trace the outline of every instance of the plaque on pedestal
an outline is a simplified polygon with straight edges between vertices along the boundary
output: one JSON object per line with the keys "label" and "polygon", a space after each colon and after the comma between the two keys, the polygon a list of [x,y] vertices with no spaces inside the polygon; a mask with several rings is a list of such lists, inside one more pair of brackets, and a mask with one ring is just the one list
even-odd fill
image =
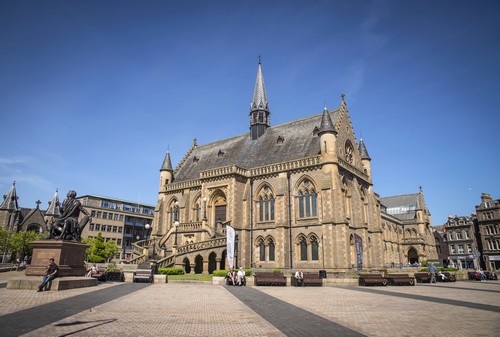
{"label": "plaque on pedestal", "polygon": [[49,263],[49,260],[52,256],[59,267],[59,272],[58,277],[71,276],[84,276],[86,273],[86,269],[84,264],[85,252],[89,245],[80,242],[61,240],[41,240],[30,243],[33,249],[31,264],[27,266],[25,273],[26,276],[43,276]]}

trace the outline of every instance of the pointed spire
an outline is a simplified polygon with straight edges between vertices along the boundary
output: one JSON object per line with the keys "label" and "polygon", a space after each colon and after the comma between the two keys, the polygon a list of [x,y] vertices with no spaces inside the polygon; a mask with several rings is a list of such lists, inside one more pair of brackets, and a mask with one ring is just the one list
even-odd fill
{"label": "pointed spire", "polygon": [[15,181],[14,181],[7,195],[0,206],[1,211],[2,210],[15,211],[19,209],[18,203],[17,200],[18,200],[15,185]]}
{"label": "pointed spire", "polygon": [[359,149],[361,157],[361,159],[371,160],[370,156],[369,155],[364,142],[362,138],[360,138]]}
{"label": "pointed spire", "polygon": [[263,74],[262,72],[261,59],[259,54],[259,59],[257,75],[250,109],[251,111],[258,110],[264,110],[269,111],[269,104],[267,99],[267,95],[265,87]]}
{"label": "pointed spire", "polygon": [[321,121],[320,129],[318,133],[319,136],[326,133],[331,133],[335,134],[338,132],[336,132],[331,118],[327,108],[325,104],[323,111]]}
{"label": "pointed spire", "polygon": [[257,75],[252,99],[250,106],[250,132],[252,140],[256,140],[257,139],[264,134],[267,128],[270,127],[270,116],[269,105],[266,92],[262,70],[260,55],[259,54],[259,59]]}
{"label": "pointed spire", "polygon": [[171,152],[167,151],[162,167],[161,167],[160,171],[173,171],[170,157],[170,153]]}
{"label": "pointed spire", "polygon": [[45,213],[46,216],[59,216],[60,214],[59,206],[58,189],[56,189],[55,193],[51,201],[50,202],[48,207]]}

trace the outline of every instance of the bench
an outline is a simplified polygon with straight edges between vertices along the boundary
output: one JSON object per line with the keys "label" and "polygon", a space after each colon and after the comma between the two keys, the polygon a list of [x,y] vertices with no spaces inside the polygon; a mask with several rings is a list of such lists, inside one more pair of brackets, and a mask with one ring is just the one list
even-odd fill
{"label": "bench", "polygon": [[487,279],[492,280],[498,280],[498,277],[496,273],[491,271],[492,272],[488,271],[486,271],[484,272],[487,277]]}
{"label": "bench", "polygon": [[283,273],[267,272],[256,272],[255,275],[255,285],[260,286],[264,285],[275,286],[286,286],[286,281],[285,277]]}
{"label": "bench", "polygon": [[415,284],[415,278],[410,276],[407,274],[387,274],[387,278],[389,286],[390,285],[406,285],[411,286]]}
{"label": "bench", "polygon": [[152,283],[153,279],[152,269],[137,269],[133,277],[133,282],[143,282]]}
{"label": "bench", "polygon": [[414,276],[416,280],[417,283],[430,283],[431,277],[429,273],[425,272],[421,272],[419,273],[415,273]]}
{"label": "bench", "polygon": [[380,274],[361,274],[363,275],[359,275],[359,285],[362,286],[387,286],[388,282],[387,279]]}
{"label": "bench", "polygon": [[456,276],[448,272],[441,272],[445,277],[444,281],[437,273],[436,276],[436,281],[439,282],[456,282]]}
{"label": "bench", "polygon": [[[303,282],[302,286],[321,286],[323,285],[322,280],[320,277],[319,273],[303,273]],[[292,285],[295,286],[299,286],[297,280],[294,276],[294,274],[292,274]]]}
{"label": "bench", "polygon": [[106,267],[98,267],[97,271],[93,272],[91,272],[90,277],[95,278],[99,281],[104,282],[106,281]]}

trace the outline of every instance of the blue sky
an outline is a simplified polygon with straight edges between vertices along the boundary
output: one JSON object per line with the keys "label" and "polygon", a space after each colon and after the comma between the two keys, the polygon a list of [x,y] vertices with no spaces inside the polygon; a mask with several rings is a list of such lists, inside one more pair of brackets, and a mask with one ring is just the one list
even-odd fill
{"label": "blue sky", "polygon": [[159,185],[159,170],[168,148],[175,167],[195,139],[202,144],[248,132],[248,114],[257,68],[257,57],[260,52],[273,125],[320,113],[325,103],[329,109],[337,108],[344,92],[357,137],[362,136],[372,159],[374,190],[381,196],[416,193],[421,184],[435,226],[445,222],[448,214],[470,215],[484,191],[500,199],[499,154],[498,148],[500,93],[500,3],[495,1],[97,1],[0,1],[0,194],[6,194],[15,179],[20,206],[33,207],[39,198],[44,210],[57,187],[63,197],[70,188],[76,190],[78,195],[91,194],[155,204]]}

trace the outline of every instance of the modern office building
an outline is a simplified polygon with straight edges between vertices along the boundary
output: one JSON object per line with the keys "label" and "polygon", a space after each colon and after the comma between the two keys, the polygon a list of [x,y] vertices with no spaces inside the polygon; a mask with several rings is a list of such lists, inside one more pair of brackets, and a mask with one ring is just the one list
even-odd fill
{"label": "modern office building", "polygon": [[147,224],[152,224],[154,212],[154,206],[141,203],[93,195],[85,195],[77,198],[81,203],[91,214],[92,220],[84,229],[82,233],[82,238],[96,238],[99,232],[102,234],[104,241],[114,240],[120,249],[120,253],[116,255],[116,260],[128,260],[132,259],[132,244],[138,241],[144,240],[149,238],[151,234],[151,228],[147,229]]}

